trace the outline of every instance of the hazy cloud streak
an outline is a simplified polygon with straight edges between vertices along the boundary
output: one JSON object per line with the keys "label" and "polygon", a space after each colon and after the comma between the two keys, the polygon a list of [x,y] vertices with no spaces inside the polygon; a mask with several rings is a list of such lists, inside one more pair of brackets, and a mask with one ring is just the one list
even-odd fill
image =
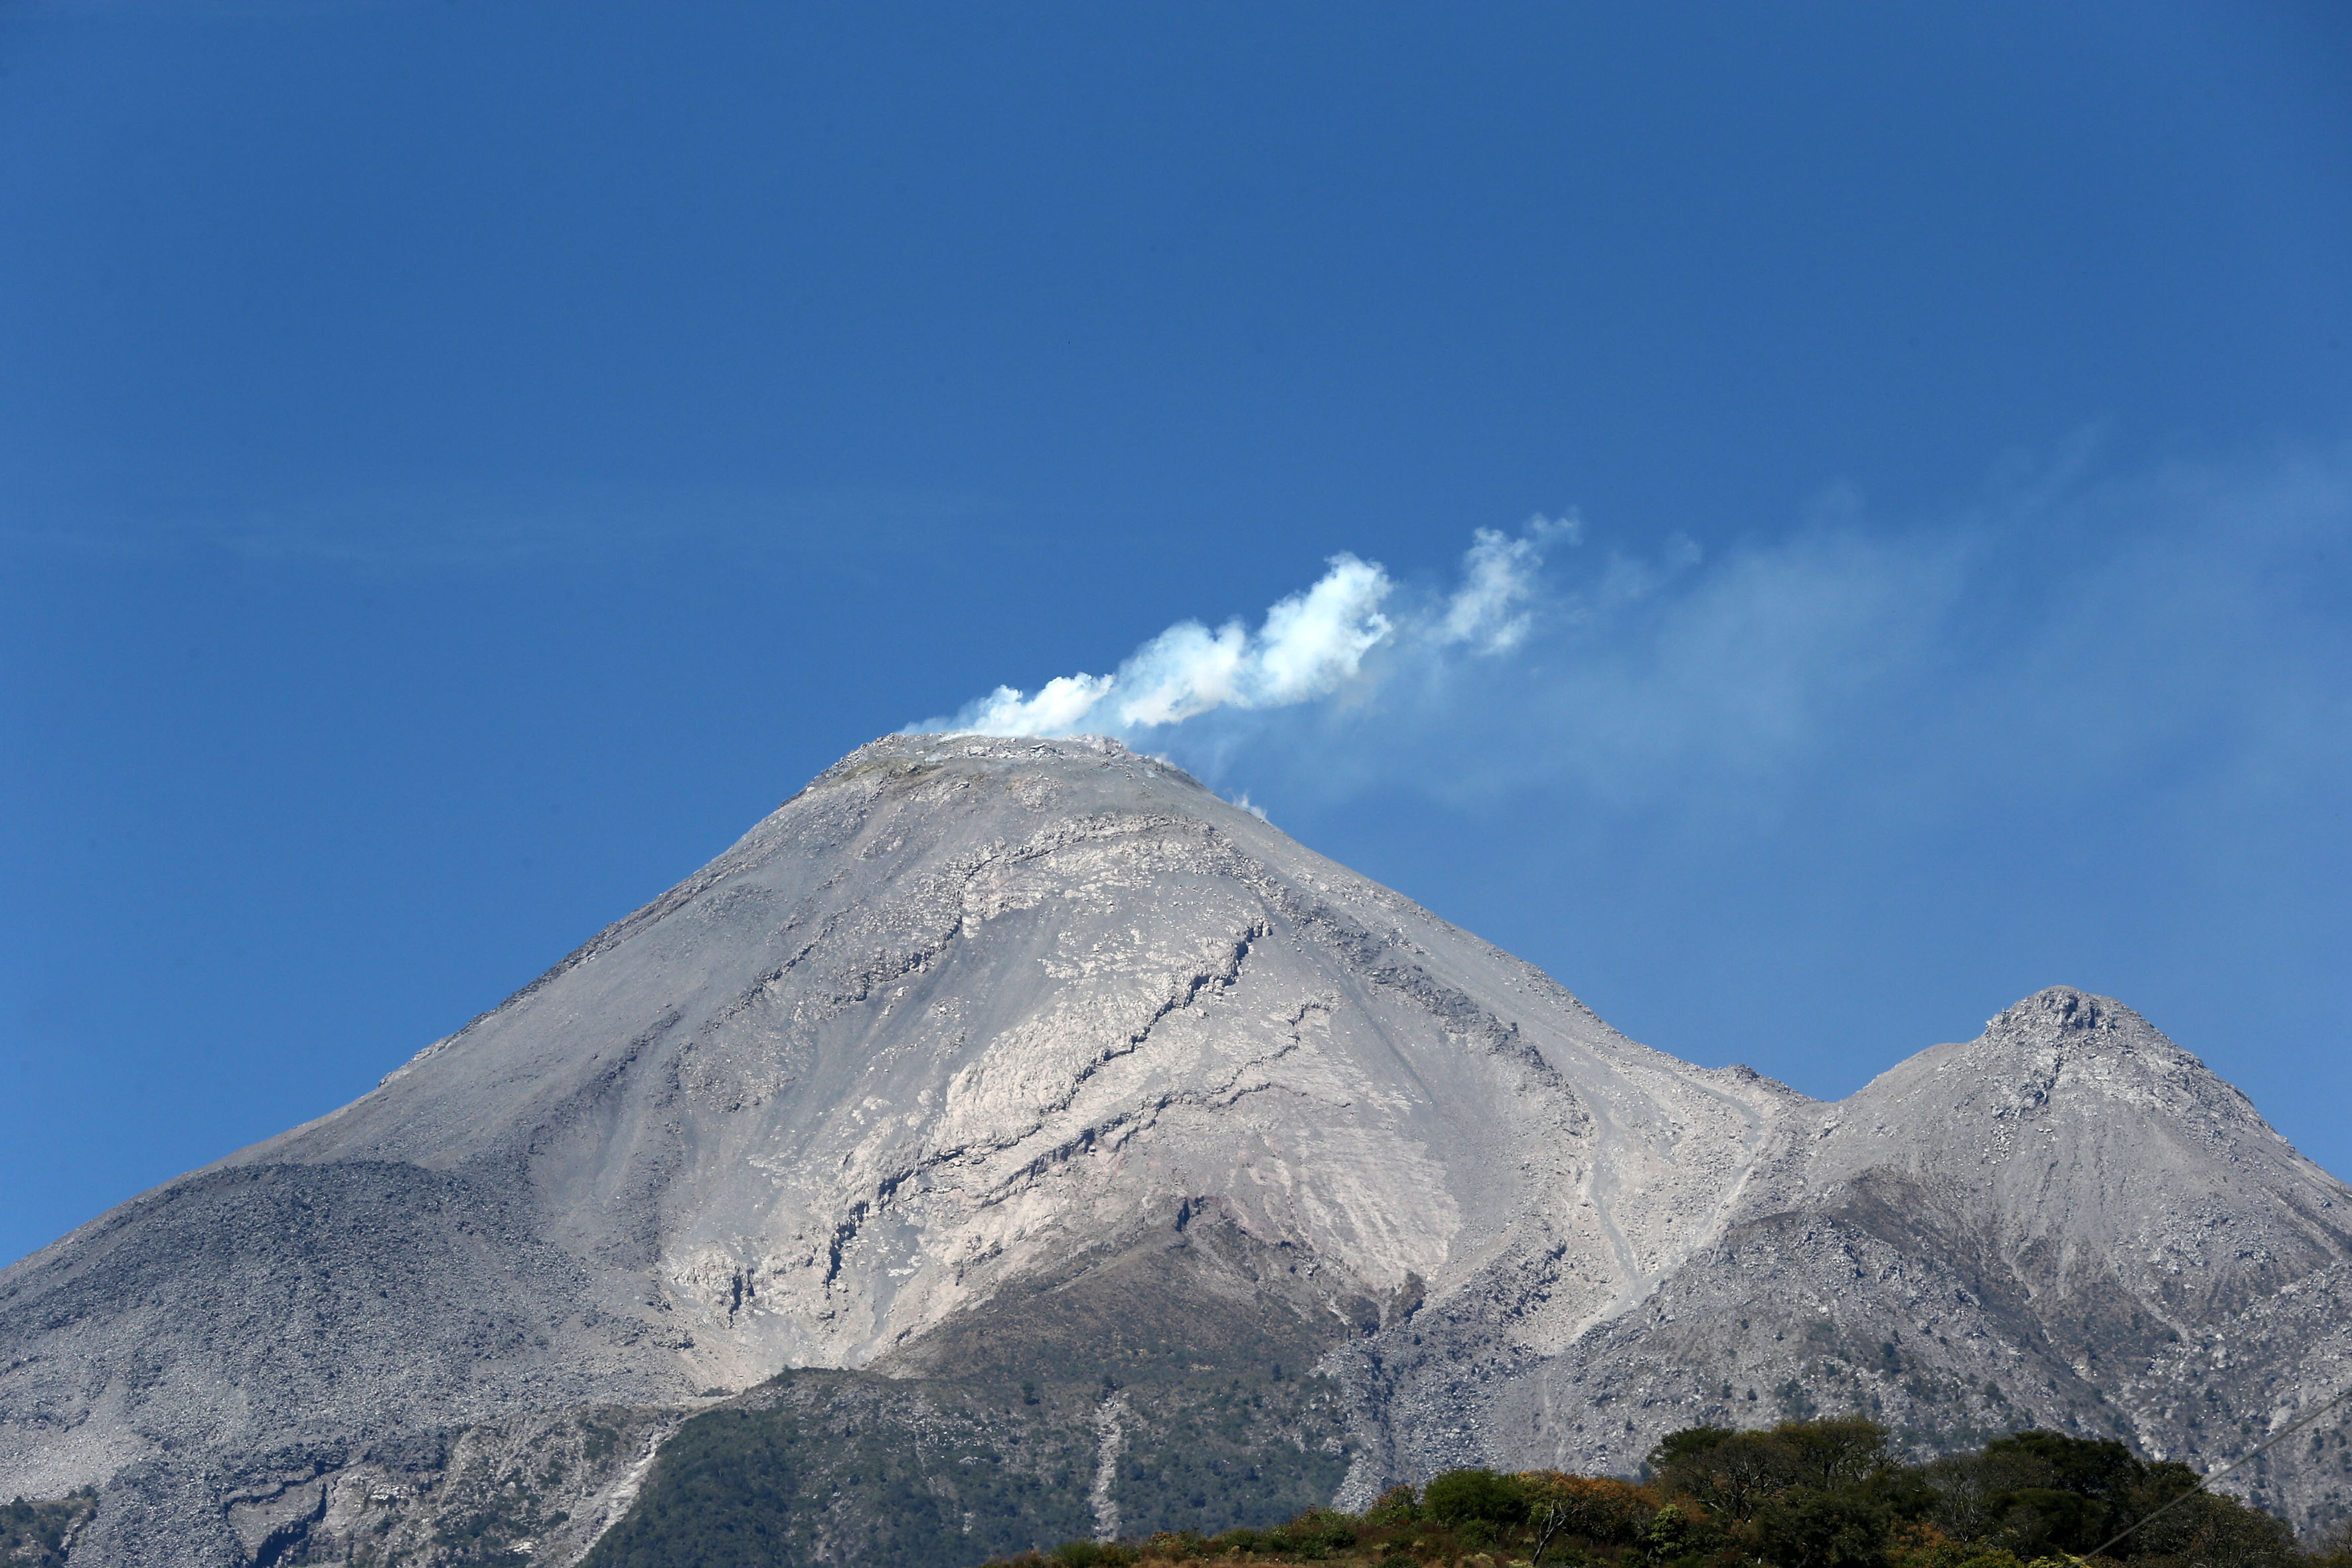
{"label": "hazy cloud streak", "polygon": [[1476,532],[1454,583],[1435,588],[1394,580],[1380,564],[1340,554],[1319,583],[1274,606],[1258,628],[1181,622],[1146,643],[1109,675],[1064,675],[1028,694],[1005,687],[931,727],[1036,734],[1112,732],[1269,799],[1335,798],[1372,787],[1465,801],[1527,791],[1715,824],[1768,819],[1798,792],[1846,795],[1889,820],[2005,799],[2052,809],[2108,788],[2196,790],[2208,773],[2261,791],[2305,793],[2342,776],[2352,744],[2352,705],[2339,676],[2352,642],[2340,577],[2309,566],[2352,529],[2352,452],[2224,468],[2178,468],[2126,479],[2085,480],[2073,458],[1931,523],[1895,527],[1872,519],[1859,496],[1833,489],[1782,536],[1730,546],[1711,561],[1679,541],[1649,556],[1580,550],[1575,519]]}

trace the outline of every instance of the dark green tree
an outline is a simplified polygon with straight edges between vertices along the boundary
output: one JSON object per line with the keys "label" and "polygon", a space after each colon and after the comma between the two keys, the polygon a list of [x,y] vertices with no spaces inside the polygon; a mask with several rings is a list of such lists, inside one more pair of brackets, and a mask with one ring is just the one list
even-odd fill
{"label": "dark green tree", "polygon": [[1428,1516],[1453,1528],[1476,1521],[1498,1528],[1515,1525],[1525,1520],[1529,1503],[1526,1489],[1516,1478],[1484,1468],[1462,1468],[1444,1473],[1427,1483],[1422,1506]]}
{"label": "dark green tree", "polygon": [[1856,1489],[1834,1490],[1798,1486],[1771,1500],[1759,1512],[1755,1521],[1758,1555],[1781,1568],[1874,1568],[1885,1563],[1895,1519],[1888,1506]]}

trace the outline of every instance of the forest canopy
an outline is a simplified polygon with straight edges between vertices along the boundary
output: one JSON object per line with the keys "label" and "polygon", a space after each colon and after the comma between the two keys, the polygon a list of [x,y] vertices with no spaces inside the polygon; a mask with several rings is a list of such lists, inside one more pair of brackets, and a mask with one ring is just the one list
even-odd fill
{"label": "forest canopy", "polygon": [[2234,1499],[2200,1489],[2198,1475],[2181,1463],[2143,1461],[2122,1444],[2032,1429],[1997,1438],[1979,1449],[1912,1464],[1893,1454],[1885,1427],[1860,1418],[1790,1422],[1755,1432],[1701,1426],[1672,1433],[1649,1453],[1641,1481],[1543,1471],[1507,1473],[1468,1468],[1391,1490],[1360,1516],[1318,1508],[1275,1529],[1160,1534],[1140,1542],[1073,1541],[1045,1553],[995,1561],[990,1568],[1118,1568],[1157,1562],[1216,1561],[1470,1564],[1472,1568],[2075,1568],[2086,1560],[2132,1568],[2352,1568],[2352,1550],[2343,1533],[2316,1548],[2300,1543],[2284,1521]]}

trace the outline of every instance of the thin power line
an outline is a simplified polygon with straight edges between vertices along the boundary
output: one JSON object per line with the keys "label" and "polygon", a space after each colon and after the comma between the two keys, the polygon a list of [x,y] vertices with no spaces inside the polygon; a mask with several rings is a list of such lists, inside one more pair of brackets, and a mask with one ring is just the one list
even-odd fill
{"label": "thin power line", "polygon": [[2132,1524],[2088,1553],[2087,1557],[2097,1558],[2133,1532],[2201,1492],[2210,1481],[2216,1480],[2244,1465],[2352,1397],[2352,1388],[2347,1388],[2332,1399],[2302,1416],[2236,1460],[2207,1475],[2200,1476],[2190,1489]]}

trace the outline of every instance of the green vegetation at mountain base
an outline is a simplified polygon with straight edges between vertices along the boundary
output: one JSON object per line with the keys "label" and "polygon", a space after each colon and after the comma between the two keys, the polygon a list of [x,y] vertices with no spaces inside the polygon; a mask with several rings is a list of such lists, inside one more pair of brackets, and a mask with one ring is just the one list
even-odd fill
{"label": "green vegetation at mountain base", "polygon": [[[1323,1380],[1267,1377],[1150,1390],[881,1377],[869,1373],[798,1372],[772,1384],[760,1399],[689,1420],[665,1447],[637,1503],[585,1559],[583,1568],[757,1568],[853,1559],[898,1568],[955,1568],[1092,1531],[1097,1479],[1122,1518],[1142,1530],[1203,1529],[1283,1519],[1331,1494],[1346,1473],[1335,1394]],[[1103,1427],[1116,1420],[1124,1440],[1103,1478]]]}
{"label": "green vegetation at mountain base", "polygon": [[2280,1520],[2229,1498],[2200,1490],[2187,1466],[2141,1461],[2120,1444],[2029,1430],[1996,1439],[1978,1449],[1913,1466],[1892,1457],[1885,1429],[1864,1419],[1787,1422],[1763,1432],[1698,1426],[1671,1435],[1651,1452],[1643,1483],[1549,1472],[1447,1471],[1421,1489],[1396,1487],[1360,1516],[1309,1509],[1276,1529],[1165,1532],[1115,1542],[1073,1539],[1051,1550],[997,1560],[987,1568],[1130,1568],[1182,1563],[1246,1563],[1256,1568],[1328,1563],[1393,1568],[2352,1568],[2352,1535],[2314,1551],[2300,1545]]}
{"label": "green vegetation at mountain base", "polygon": [[1024,1406],[993,1408],[975,1392],[944,1384],[897,1383],[867,1373],[813,1372],[787,1374],[758,1404],[711,1412],[688,1422],[666,1446],[635,1506],[592,1551],[584,1568],[748,1568],[849,1558],[922,1568],[951,1568],[1005,1547],[1080,1532],[1090,1526],[1085,1497],[1094,1461],[1092,1436],[1079,1425],[1040,1418]]}
{"label": "green vegetation at mountain base", "polygon": [[21,1497],[0,1508],[0,1568],[60,1568],[66,1561],[65,1550],[74,1533],[96,1509],[95,1491],[84,1489],[56,1500],[31,1502]]}
{"label": "green vegetation at mountain base", "polygon": [[1376,1306],[1349,1298],[1334,1311],[1328,1287],[1310,1282],[1289,1249],[1259,1244],[1216,1216],[1190,1214],[1122,1248],[1072,1259],[1065,1270],[940,1326],[907,1352],[857,1372],[797,1370],[686,1425],[664,1447],[634,1506],[583,1561],[582,1568],[779,1568],[856,1561],[898,1568],[958,1568],[1113,1526],[1137,1535],[1272,1524],[1330,1498],[1350,1462],[1341,1396],[1326,1378],[1300,1374],[1349,1323],[1376,1321]]}

